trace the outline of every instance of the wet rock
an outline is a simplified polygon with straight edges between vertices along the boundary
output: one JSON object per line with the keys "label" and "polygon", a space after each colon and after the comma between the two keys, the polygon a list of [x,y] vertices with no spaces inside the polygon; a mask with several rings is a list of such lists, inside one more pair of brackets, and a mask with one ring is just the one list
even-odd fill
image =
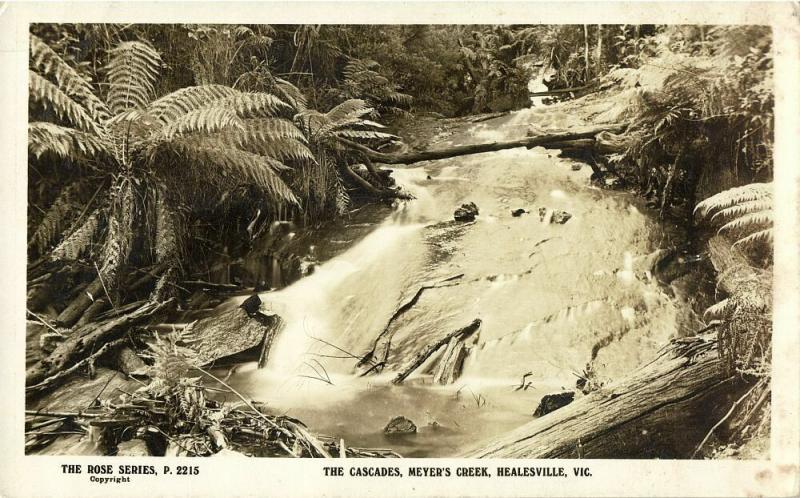
{"label": "wet rock", "polygon": [[427,175],[426,179],[428,180],[432,180],[433,178],[432,179],[431,175]]}
{"label": "wet rock", "polygon": [[393,435],[412,434],[417,432],[417,427],[411,420],[403,416],[397,416],[390,421],[384,429],[384,433],[388,435]]}
{"label": "wet rock", "polygon": [[544,221],[545,218],[547,214],[547,208],[543,207],[540,207],[538,211],[539,217],[540,217],[540,221]]}
{"label": "wet rock", "polygon": [[564,392],[545,395],[536,409],[533,414],[534,417],[540,417],[546,414],[568,405],[574,400],[575,395],[575,391],[564,391]]}
{"label": "wet rock", "polygon": [[523,214],[525,214],[529,212],[525,209],[519,208],[518,209],[512,210],[511,213],[513,217],[519,217]]}
{"label": "wet rock", "polygon": [[582,169],[582,165],[578,163],[574,163],[573,165],[572,163],[571,170],[574,171],[578,171]]}
{"label": "wet rock", "polygon": [[457,221],[461,221],[465,222],[474,221],[476,217],[479,213],[478,207],[473,202],[469,202],[461,205],[454,213],[454,219]]}
{"label": "wet rock", "polygon": [[572,216],[571,214],[565,211],[559,210],[555,210],[551,219],[551,223],[563,224],[567,222]]}

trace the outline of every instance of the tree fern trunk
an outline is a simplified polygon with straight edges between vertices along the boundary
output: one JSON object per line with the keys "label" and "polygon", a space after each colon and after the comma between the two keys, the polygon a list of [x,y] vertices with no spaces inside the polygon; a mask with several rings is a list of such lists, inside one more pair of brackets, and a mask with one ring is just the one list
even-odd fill
{"label": "tree fern trunk", "polygon": [[155,244],[156,262],[165,266],[165,270],[161,275],[154,288],[151,299],[158,302],[162,302],[176,295],[175,284],[179,276],[179,262],[181,230],[181,224],[173,206],[168,200],[168,194],[166,186],[160,185],[156,190],[155,213],[156,223]]}

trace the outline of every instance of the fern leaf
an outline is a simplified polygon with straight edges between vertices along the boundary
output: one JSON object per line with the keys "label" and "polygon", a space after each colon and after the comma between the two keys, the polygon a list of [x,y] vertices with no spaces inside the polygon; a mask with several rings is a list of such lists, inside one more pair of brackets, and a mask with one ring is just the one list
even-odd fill
{"label": "fern leaf", "polygon": [[718,211],[709,219],[712,223],[718,219],[718,218],[724,220],[755,212],[772,210],[772,204],[771,199],[763,198],[750,201],[746,201]]}
{"label": "fern leaf", "polygon": [[275,96],[267,93],[255,93],[243,92],[236,95],[220,100],[216,105],[233,108],[239,117],[245,118],[274,117],[283,112],[292,112],[291,106]]}
{"label": "fern leaf", "polygon": [[772,242],[774,239],[774,228],[766,228],[768,229],[761,230],[751,234],[736,241],[733,245],[734,247],[743,246],[757,242]]}
{"label": "fern leaf", "polygon": [[242,123],[234,110],[226,108],[222,106],[215,106],[198,109],[188,112],[162,129],[160,134],[163,139],[170,140],[178,135],[184,135],[193,132],[204,132],[209,133],[218,131],[229,127],[242,129]]}
{"label": "fern leaf", "polygon": [[107,66],[107,78],[109,82],[109,88],[107,99],[110,108],[114,114],[133,109],[144,109],[151,100],[154,90],[154,83],[158,76],[162,62],[159,54],[150,44],[139,42],[125,42],[110,51],[110,60]]}
{"label": "fern leaf", "polygon": [[103,250],[102,263],[100,274],[107,288],[115,288],[117,283],[119,272],[124,264],[127,263],[133,241],[133,229],[135,206],[135,199],[131,180],[123,177],[114,188],[112,205],[108,217],[108,230]]}
{"label": "fern leaf", "polygon": [[712,320],[721,319],[726,313],[732,307],[728,299],[723,299],[723,300],[707,308],[703,314],[703,320],[708,321]]}
{"label": "fern leaf", "polygon": [[94,121],[87,110],[61,90],[58,86],[31,70],[29,73],[29,94],[31,99],[42,104],[42,106],[53,111],[60,119],[68,121],[81,130],[94,133],[98,135],[102,135],[102,129],[98,123]]}
{"label": "fern leaf", "polygon": [[63,231],[66,227],[71,216],[75,213],[77,205],[76,200],[77,196],[77,192],[80,187],[80,183],[73,183],[64,188],[59,194],[44,216],[42,220],[31,237],[30,245],[40,253],[50,245]]}
{"label": "fern leaf", "polygon": [[79,101],[85,106],[93,120],[101,123],[110,117],[110,112],[105,103],[97,97],[89,81],[82,76],[43,41],[35,35],[30,35],[30,65],[46,76],[52,76],[57,83],[59,88],[67,95]]}
{"label": "fern leaf", "polygon": [[368,130],[339,130],[333,132],[333,134],[340,137],[352,139],[352,138],[359,139],[397,139],[398,137],[392,134]]}
{"label": "fern leaf", "polygon": [[331,122],[336,123],[351,119],[360,117],[370,113],[373,109],[363,100],[359,99],[350,99],[338,105],[326,113],[326,116]]}
{"label": "fern leaf", "polygon": [[85,251],[89,247],[98,228],[99,224],[99,217],[100,209],[93,212],[80,227],[61,242],[52,252],[50,256],[52,260],[77,260]]}
{"label": "fern leaf", "polygon": [[289,82],[280,78],[275,78],[275,87],[284,99],[290,104],[291,104],[295,111],[299,112],[307,109],[307,102],[306,98],[298,88]]}
{"label": "fern leaf", "polygon": [[771,181],[770,183],[753,183],[721,192],[702,201],[695,206],[695,213],[699,214],[701,218],[706,216],[711,212],[727,208],[748,201],[752,201],[762,199],[771,199],[773,188]]}
{"label": "fern leaf", "polygon": [[213,102],[238,95],[238,91],[226,86],[213,84],[183,88],[158,99],[152,102],[148,108],[148,112],[155,118],[165,124],[173,121],[185,114],[208,106]]}
{"label": "fern leaf", "polygon": [[761,211],[744,215],[729,222],[722,226],[719,230],[720,233],[732,230],[750,230],[757,229],[761,230],[768,226],[771,226],[773,222],[773,214],[771,210],[766,211]]}
{"label": "fern leaf", "polygon": [[28,151],[38,159],[45,154],[53,154],[62,159],[77,160],[83,157],[91,157],[109,153],[106,143],[92,134],[46,122],[34,122],[28,124]]}
{"label": "fern leaf", "polygon": [[292,191],[280,177],[278,171],[290,169],[278,160],[241,150],[226,148],[211,147],[183,142],[171,144],[180,155],[185,155],[202,164],[214,165],[229,173],[236,175],[245,181],[251,181],[278,200],[290,204],[299,204],[298,200]]}

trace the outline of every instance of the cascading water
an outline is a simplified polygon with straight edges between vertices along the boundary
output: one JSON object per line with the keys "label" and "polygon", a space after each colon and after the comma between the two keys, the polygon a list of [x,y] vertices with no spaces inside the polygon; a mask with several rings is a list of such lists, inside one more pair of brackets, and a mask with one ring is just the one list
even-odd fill
{"label": "cascading water", "polygon": [[[529,420],[539,398],[555,389],[572,388],[590,360],[597,377],[611,379],[634,368],[672,335],[680,306],[644,277],[636,262],[652,250],[658,227],[631,205],[629,197],[589,187],[589,168],[574,171],[552,151],[516,149],[436,161],[394,171],[394,178],[417,198],[399,205],[393,214],[353,247],[319,267],[315,273],[282,290],[261,294],[264,311],[280,314],[286,324],[273,345],[267,369],[257,371],[254,364],[240,368],[230,381],[235,388],[305,421],[313,430],[345,438],[350,445],[391,446],[407,456],[449,455],[479,439],[511,429]],[[388,380],[423,347],[479,317],[483,321],[464,364],[462,377],[450,386],[434,386],[425,367],[437,363],[436,354],[401,386],[392,386]],[[565,125],[571,118],[527,110],[475,126],[452,143],[519,138],[532,120]],[[395,415],[406,415],[422,427],[417,437],[385,442],[381,428]],[[357,359],[377,344],[387,353],[383,375],[355,376]],[[425,284],[460,275],[451,285],[425,290],[413,306],[397,317],[378,340],[392,314]],[[463,202],[475,202],[481,210],[475,224],[452,223],[452,211]],[[566,210],[573,217],[563,225],[540,219],[539,208]],[[531,388],[515,390],[524,374]],[[527,209],[522,217],[511,217],[512,209]]]}

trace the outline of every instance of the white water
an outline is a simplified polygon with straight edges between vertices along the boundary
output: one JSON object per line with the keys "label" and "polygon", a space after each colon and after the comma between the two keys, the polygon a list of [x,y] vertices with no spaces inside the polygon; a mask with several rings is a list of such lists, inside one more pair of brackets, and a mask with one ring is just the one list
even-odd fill
{"label": "white water", "polygon": [[[595,369],[608,380],[632,370],[673,334],[678,307],[654,285],[637,277],[636,257],[651,252],[658,229],[623,196],[589,188],[589,167],[574,171],[551,151],[516,149],[430,162],[395,171],[394,177],[418,198],[402,205],[370,234],[347,251],[319,267],[315,273],[282,290],[261,295],[264,311],[278,313],[287,323],[273,345],[267,370],[247,364],[230,380],[236,388],[308,423],[312,430],[346,438],[348,444],[396,447],[405,455],[449,455],[476,440],[508,430],[529,420],[539,398],[551,391],[574,387],[577,374],[595,354]],[[406,361],[435,339],[478,318],[483,321],[461,378],[452,386],[432,386],[425,367],[436,363],[435,355],[400,387],[387,382]],[[460,285],[426,291],[417,303],[393,323],[386,370],[382,376],[354,377],[355,358],[370,350],[392,313],[424,284],[456,275],[463,274]],[[571,117],[527,109],[502,119],[482,123],[452,140],[456,143],[514,139],[524,134],[528,122],[547,120],[547,126],[568,126]],[[403,413],[423,427],[419,438],[385,442],[380,431],[390,418]],[[456,206],[471,200],[481,208],[477,222],[471,225],[445,226]],[[566,210],[574,216],[564,226],[540,222],[538,208]],[[521,392],[512,389],[528,371],[535,388]],[[530,213],[514,219],[509,212],[518,207]],[[425,424],[435,420],[439,426],[435,435]]]}

